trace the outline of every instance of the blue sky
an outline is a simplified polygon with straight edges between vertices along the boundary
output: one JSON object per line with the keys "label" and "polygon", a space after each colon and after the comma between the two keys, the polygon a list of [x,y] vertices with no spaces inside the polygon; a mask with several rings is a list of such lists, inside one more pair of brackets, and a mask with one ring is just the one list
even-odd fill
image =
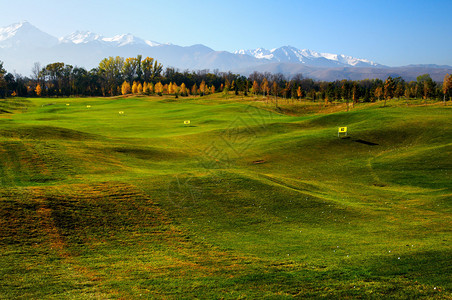
{"label": "blue sky", "polygon": [[350,55],[356,57],[369,59],[385,65],[396,66],[411,64],[443,64],[452,65],[452,38],[451,23],[452,0],[394,0],[390,1],[354,0],[343,0],[339,1],[325,0],[310,1],[300,0],[259,1],[233,0],[228,1],[186,0],[117,1],[95,0],[68,1],[64,0],[0,0],[0,11],[4,12],[0,20],[0,28],[19,21],[26,20],[42,30],[57,37],[65,36],[77,30],[88,30],[107,36],[124,33],[131,33],[141,38],[185,46],[195,44],[203,44],[217,50],[233,51],[239,49],[251,49],[261,47],[269,49],[289,45],[302,49]]}

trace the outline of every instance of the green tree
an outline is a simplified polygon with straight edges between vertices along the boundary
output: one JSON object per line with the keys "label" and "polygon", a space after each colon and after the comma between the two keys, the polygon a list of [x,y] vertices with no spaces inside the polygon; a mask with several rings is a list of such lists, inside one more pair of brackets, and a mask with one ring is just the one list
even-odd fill
{"label": "green tree", "polygon": [[103,59],[99,64],[98,68],[98,72],[102,82],[102,92],[105,96],[107,94],[110,95],[115,95],[117,88],[121,83],[123,79],[122,76],[122,72],[124,64],[124,58],[117,56],[115,57],[111,57]]}
{"label": "green tree", "polygon": [[422,93],[423,100],[424,99],[426,99],[430,97],[434,89],[435,85],[432,79],[429,74],[424,74],[417,77],[417,86],[418,92]]}
{"label": "green tree", "polygon": [[390,75],[386,80],[384,84],[384,89],[383,93],[384,99],[384,106],[386,105],[386,101],[393,98],[394,94],[394,81],[392,77]]}
{"label": "green tree", "polygon": [[127,58],[125,60],[121,71],[124,78],[127,82],[133,82],[136,78],[137,77],[138,59],[136,58]]}
{"label": "green tree", "polygon": [[446,74],[443,81],[442,91],[443,93],[443,99],[444,105],[446,102],[446,94],[448,94],[452,88],[452,75]]}
{"label": "green tree", "polygon": [[3,62],[1,60],[0,63],[0,96],[1,98],[5,98],[6,96],[6,82],[4,78],[4,76],[6,73],[6,71],[3,66]]}
{"label": "green tree", "polygon": [[155,82],[156,79],[161,76],[161,73],[163,69],[163,66],[151,57],[147,57],[141,61],[142,80],[149,82]]}

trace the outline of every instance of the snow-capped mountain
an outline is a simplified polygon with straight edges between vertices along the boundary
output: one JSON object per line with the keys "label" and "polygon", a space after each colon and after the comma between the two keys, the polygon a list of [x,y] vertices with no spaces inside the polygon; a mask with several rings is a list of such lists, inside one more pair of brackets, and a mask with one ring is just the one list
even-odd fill
{"label": "snow-capped mountain", "polygon": [[128,45],[132,45],[136,44],[143,45],[147,45],[151,47],[163,45],[162,44],[154,41],[143,40],[143,39],[136,37],[131,34],[126,34],[116,35],[112,37],[105,37],[101,35],[87,31],[77,31],[65,37],[59,39],[60,43],[64,43],[85,44],[93,42],[98,42],[109,43],[114,46],[120,47]]}
{"label": "snow-capped mountain", "polygon": [[102,41],[103,37],[101,35],[93,33],[89,31],[77,31],[75,32],[59,39],[60,44],[61,43],[69,43],[80,44],[84,44],[95,41]]}
{"label": "snow-capped mountain", "polygon": [[102,59],[111,56],[134,57],[140,54],[144,57],[149,56],[154,58],[167,67],[174,67],[183,70],[201,70],[205,69],[225,71],[230,71],[246,75],[256,71],[263,72],[282,73],[289,76],[300,73],[307,77],[322,80],[380,78],[387,78],[388,74],[392,76],[404,76],[404,78],[414,78],[421,74],[430,73],[434,79],[443,80],[445,73],[451,73],[452,67],[442,66],[433,67],[389,68],[365,59],[354,58],[350,56],[317,52],[305,49],[301,50],[294,47],[286,46],[269,50],[261,48],[250,50],[239,50],[232,53],[225,51],[216,51],[206,46],[199,44],[185,47],[171,44],[164,44],[142,39],[131,34],[123,34],[107,37],[88,31],[77,31],[59,39],[40,30],[28,22],[25,21],[0,28],[0,61],[4,61],[4,66],[8,72],[17,73],[28,76],[35,62],[39,62],[42,66],[56,62],[60,62],[89,69],[97,67]]}
{"label": "snow-capped mountain", "polygon": [[6,27],[0,28],[0,48],[28,47],[44,47],[53,46],[58,44],[58,39],[40,30],[26,21],[22,21],[24,22],[16,23]]}
{"label": "snow-capped mountain", "polygon": [[283,46],[285,47],[276,48],[269,50],[263,48],[259,48],[250,50],[238,50],[233,53],[238,54],[246,54],[261,60],[267,60],[268,62],[293,63],[299,63],[312,66],[333,67],[343,66],[362,67],[372,67],[383,66],[369,60],[356,58],[340,54],[321,53],[306,49],[301,50],[291,46]]}

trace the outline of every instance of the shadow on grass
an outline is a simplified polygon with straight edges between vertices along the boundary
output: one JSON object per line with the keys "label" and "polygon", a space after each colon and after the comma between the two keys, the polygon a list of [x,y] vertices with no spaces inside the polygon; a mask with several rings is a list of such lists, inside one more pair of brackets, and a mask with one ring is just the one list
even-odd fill
{"label": "shadow on grass", "polygon": [[379,145],[379,144],[363,140],[359,139],[355,140],[352,141],[360,143],[371,146]]}

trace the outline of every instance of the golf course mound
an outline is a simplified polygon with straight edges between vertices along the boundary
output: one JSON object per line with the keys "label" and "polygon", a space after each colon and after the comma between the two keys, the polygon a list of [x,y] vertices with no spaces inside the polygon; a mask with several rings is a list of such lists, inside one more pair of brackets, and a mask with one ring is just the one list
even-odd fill
{"label": "golf course mound", "polygon": [[0,119],[0,275],[2,279],[0,298],[214,298],[430,298],[447,299],[452,297],[450,275],[452,204],[452,137],[451,106],[440,104],[409,106],[393,100],[382,103],[356,104],[347,111],[345,105],[326,106],[322,103],[308,103],[279,99],[279,107],[272,99],[264,101],[260,98],[213,94],[201,97],[147,97],[19,99],[17,108],[10,99],[0,107],[11,112]]}

